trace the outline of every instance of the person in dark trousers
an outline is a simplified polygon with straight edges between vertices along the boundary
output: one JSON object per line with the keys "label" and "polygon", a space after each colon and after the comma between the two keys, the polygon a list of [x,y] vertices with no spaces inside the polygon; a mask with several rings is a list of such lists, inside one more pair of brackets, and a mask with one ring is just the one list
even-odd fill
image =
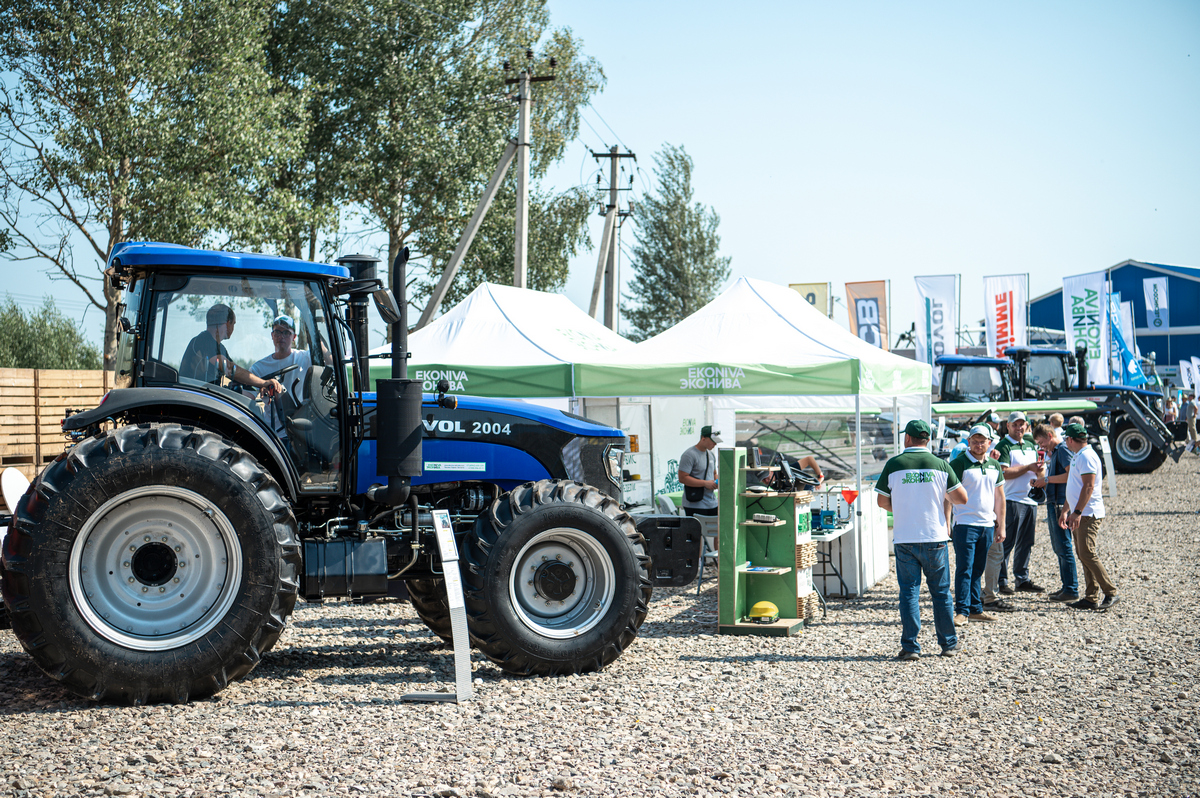
{"label": "person in dark trousers", "polygon": [[1045,479],[1047,518],[1052,548],[1058,560],[1061,588],[1047,597],[1053,602],[1072,602],[1078,599],[1078,579],[1071,531],[1059,522],[1060,509],[1065,504],[1065,490],[1069,470],[1074,456],[1069,447],[1065,445],[1057,431],[1047,424],[1039,424],[1034,429],[1033,438],[1046,454],[1046,475]]}
{"label": "person in dark trousers", "polygon": [[[1043,593],[1045,589],[1034,583],[1029,576],[1029,565],[1035,540],[1037,503],[1030,495],[1033,482],[1043,476],[1043,468],[1038,459],[1038,449],[1032,437],[1027,434],[1028,424],[1024,412],[1016,411],[1009,414],[1007,433],[995,448],[998,461],[1004,469],[1006,502],[1006,534],[999,576],[999,592],[1008,595],[1017,592]],[[1011,552],[1014,587],[1008,585],[1007,561]]]}
{"label": "person in dark trousers", "polygon": [[697,444],[686,450],[681,457],[679,463],[678,477],[684,488],[684,497],[682,505],[686,515],[691,516],[699,515],[712,516],[718,515],[718,502],[715,493],[717,485],[717,460],[715,450],[716,446],[721,440],[719,432],[714,432],[710,425],[702,426],[700,439]]}
{"label": "person in dark trousers", "polygon": [[919,660],[921,650],[917,638],[920,628],[919,594],[922,574],[926,579],[933,604],[935,626],[942,656],[951,656],[959,651],[951,598],[946,503],[961,505],[967,501],[967,494],[950,465],[928,451],[931,429],[927,422],[916,418],[905,426],[905,450],[886,462],[875,487],[878,506],[893,513],[893,534],[902,628],[901,650],[896,659],[902,661]]}
{"label": "person in dark trousers", "polygon": [[[998,461],[988,455],[991,442],[991,430],[985,423],[971,427],[967,441],[968,449],[948,462],[969,497],[967,503],[955,509],[951,536],[955,551],[956,564],[954,582],[955,606],[955,626],[970,622],[991,622],[997,620],[996,616],[983,611],[980,582],[994,535],[1003,540],[1005,533],[1005,502],[1003,470]],[[949,515],[950,509],[948,501],[944,511]]]}

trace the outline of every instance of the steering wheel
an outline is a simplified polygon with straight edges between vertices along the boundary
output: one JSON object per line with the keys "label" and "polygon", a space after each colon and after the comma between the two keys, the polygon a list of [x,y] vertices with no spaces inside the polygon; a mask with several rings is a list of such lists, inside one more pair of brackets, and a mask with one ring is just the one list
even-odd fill
{"label": "steering wheel", "polygon": [[298,369],[300,368],[300,364],[293,364],[283,368],[262,376],[262,379],[269,380]]}

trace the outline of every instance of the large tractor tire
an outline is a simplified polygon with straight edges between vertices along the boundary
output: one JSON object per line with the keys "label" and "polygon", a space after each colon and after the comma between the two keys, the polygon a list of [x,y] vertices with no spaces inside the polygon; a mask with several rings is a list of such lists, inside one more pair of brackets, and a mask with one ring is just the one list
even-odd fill
{"label": "large tractor tire", "polygon": [[433,579],[419,579],[408,580],[405,584],[409,594],[409,598],[418,616],[432,632],[448,644],[452,644],[452,634],[450,612],[444,580],[440,578]]}
{"label": "large tractor tire", "polygon": [[250,672],[279,637],[296,602],[301,561],[294,516],[276,481],[246,451],[210,432],[174,424],[122,427],[84,441],[50,465],[18,505],[2,561],[3,592],[14,630],[22,645],[47,674],[87,698],[125,703],[182,702],[211,695]]}
{"label": "large tractor tire", "polygon": [[472,644],[505,671],[523,675],[552,675],[596,671],[610,664],[633,642],[646,615],[652,590],[646,546],[633,521],[610,497],[583,483],[547,480],[523,485],[500,497],[478,519],[464,546],[463,570],[465,599]]}
{"label": "large tractor tire", "polygon": [[1149,473],[1158,468],[1166,459],[1166,454],[1152,445],[1150,441],[1129,418],[1120,418],[1115,424],[1110,435],[1110,442],[1114,467],[1118,473]]}

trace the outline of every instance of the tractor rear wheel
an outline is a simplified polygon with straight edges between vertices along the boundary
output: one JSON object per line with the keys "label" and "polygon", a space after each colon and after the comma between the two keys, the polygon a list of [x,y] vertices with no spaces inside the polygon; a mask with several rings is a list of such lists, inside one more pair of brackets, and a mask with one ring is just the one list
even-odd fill
{"label": "tractor rear wheel", "polygon": [[414,579],[405,582],[413,608],[423,623],[446,644],[452,644],[452,635],[450,613],[444,580],[440,578]]}
{"label": "tractor rear wheel", "polygon": [[463,579],[471,643],[505,671],[520,674],[552,675],[596,671],[610,664],[633,642],[647,614],[651,588],[646,544],[631,518],[606,494],[578,482],[549,480],[521,485],[498,499],[478,519],[464,546]]}
{"label": "tractor rear wheel", "polygon": [[1118,473],[1149,473],[1158,468],[1166,459],[1166,454],[1152,445],[1144,433],[1128,418],[1121,418],[1114,426],[1110,439],[1114,467]]}
{"label": "tractor rear wheel", "polygon": [[50,465],[18,505],[2,565],[4,595],[16,636],[42,669],[70,689],[93,699],[139,704],[162,701],[183,702],[213,694],[250,672],[278,639],[295,604],[301,559],[293,514],[277,483],[246,451],[210,432],[171,423],[122,427],[84,441]]}

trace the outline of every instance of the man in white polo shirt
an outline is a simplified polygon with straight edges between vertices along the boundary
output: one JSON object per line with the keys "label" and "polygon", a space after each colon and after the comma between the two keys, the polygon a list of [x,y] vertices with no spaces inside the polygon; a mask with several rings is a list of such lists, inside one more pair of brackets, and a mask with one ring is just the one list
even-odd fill
{"label": "man in white polo shirt", "polygon": [[[988,456],[991,440],[991,428],[984,423],[971,428],[967,441],[968,449],[949,462],[950,467],[959,478],[967,494],[967,503],[954,509],[954,524],[951,534],[956,556],[954,583],[955,607],[955,625],[962,625],[968,622],[988,622],[996,620],[996,616],[983,611],[979,579],[984,571],[993,536],[1003,542],[1005,535],[1005,499],[1003,470],[997,460]],[[949,503],[944,510],[949,514]]]}
{"label": "man in white polo shirt", "polygon": [[967,494],[949,465],[929,452],[927,447],[931,433],[929,424],[919,418],[905,425],[905,451],[887,461],[875,487],[878,506],[893,513],[893,534],[902,626],[902,648],[897,658],[902,661],[919,660],[920,646],[916,639],[920,629],[919,593],[922,573],[926,579],[933,604],[935,626],[942,656],[953,656],[959,649],[954,623],[950,589],[946,503],[961,505],[967,501]]}
{"label": "man in white polo shirt", "polygon": [[[1079,424],[1068,424],[1064,429],[1066,444],[1075,455],[1066,482],[1066,501],[1060,513],[1059,523],[1073,531],[1076,552],[1085,574],[1085,590],[1083,599],[1067,604],[1071,608],[1091,610],[1107,609],[1118,601],[1117,587],[1111,580],[1097,553],[1097,540],[1106,513],[1101,493],[1101,466],[1099,457],[1089,444],[1086,428]],[[1104,601],[1098,601],[1102,590],[1104,594]]]}
{"label": "man in white polo shirt", "polygon": [[[1038,459],[1038,448],[1032,437],[1027,434],[1028,424],[1024,412],[1016,411],[1009,414],[1006,434],[995,448],[998,460],[1004,471],[1006,502],[1006,534],[999,574],[999,592],[1005,594],[1016,592],[1042,593],[1045,589],[1031,581],[1029,567],[1032,549],[1035,541],[1037,502],[1029,496],[1033,482],[1043,476],[1044,470]],[[1015,585],[1010,588],[1008,584],[1007,559],[1012,552],[1012,573]]]}

